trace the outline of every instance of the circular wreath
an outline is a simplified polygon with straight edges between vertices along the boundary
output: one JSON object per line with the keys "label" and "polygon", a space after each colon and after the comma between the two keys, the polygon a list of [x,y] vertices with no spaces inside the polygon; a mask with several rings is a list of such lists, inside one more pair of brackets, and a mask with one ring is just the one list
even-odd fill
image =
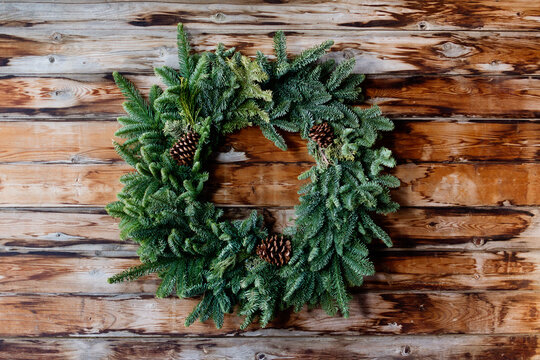
{"label": "circular wreath", "polygon": [[[113,77],[127,100],[123,105],[127,115],[117,118],[122,127],[114,134],[127,140],[114,145],[119,155],[136,170],[121,177],[124,187],[118,195],[119,200],[106,205],[109,215],[120,218],[121,237],[140,243],[138,253],[142,263],[108,279],[111,283],[138,278],[155,272],[162,279],[155,295],[165,297],[174,292],[180,298],[199,297],[200,301],[185,321],[187,327],[198,318],[202,321],[212,318],[218,328],[222,326],[225,313],[230,313],[238,305],[238,314],[244,316],[243,329],[258,317],[261,326],[266,326],[279,310],[321,305],[328,314],[348,316],[349,287],[362,285],[363,277],[375,273],[366,245],[376,237],[391,247],[391,239],[372,219],[370,213],[388,213],[396,210],[399,205],[391,200],[388,188],[399,187],[399,180],[391,175],[381,173],[383,166],[392,167],[396,164],[389,150],[383,147],[373,148],[380,131],[393,130],[393,124],[375,107],[364,109],[348,105],[359,100],[363,75],[351,73],[356,62],[352,58],[335,65],[334,60],[318,61],[334,42],[327,41],[292,58],[287,57],[284,33],[280,31],[274,37],[275,61],[258,52],[254,60],[219,44],[214,52],[192,53],[181,23],[178,27],[179,71],[166,66],[154,69],[167,87],[163,91],[157,84],[151,87],[148,100],[144,99],[134,86],[117,72]],[[269,234],[263,223],[263,217],[254,210],[247,219],[231,221],[223,218],[223,211],[210,202],[198,199],[210,174],[204,171],[204,165],[219,139],[227,134],[251,125],[259,126],[263,134],[281,149],[287,150],[286,143],[275,127],[291,132],[299,132],[316,164],[298,178],[312,180],[301,188],[300,204],[295,207],[295,223],[281,234]]]}

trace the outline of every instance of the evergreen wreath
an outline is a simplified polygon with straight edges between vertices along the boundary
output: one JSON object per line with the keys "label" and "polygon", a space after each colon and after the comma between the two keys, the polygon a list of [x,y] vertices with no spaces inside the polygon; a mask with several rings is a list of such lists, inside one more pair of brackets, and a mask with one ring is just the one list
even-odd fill
{"label": "evergreen wreath", "polygon": [[[132,84],[115,71],[113,78],[127,100],[123,105],[127,115],[117,118],[122,127],[114,135],[126,139],[122,144],[114,142],[116,152],[137,171],[121,176],[124,187],[118,195],[118,200],[107,205],[106,210],[111,216],[120,218],[121,239],[130,239],[140,244],[138,251],[142,264],[109,278],[110,283],[136,279],[154,272],[162,279],[155,295],[162,298],[174,293],[181,298],[199,297],[200,301],[185,321],[187,327],[197,319],[203,321],[212,318],[219,329],[223,324],[224,316],[237,306],[239,315],[245,316],[242,329],[258,318],[263,328],[280,311],[291,307],[297,312],[305,306],[321,306],[328,314],[348,316],[349,287],[361,286],[364,276],[375,274],[366,246],[376,237],[391,247],[391,239],[372,219],[371,212],[386,214],[397,210],[399,205],[391,200],[389,189],[400,186],[395,176],[380,173],[384,167],[396,166],[390,150],[383,147],[373,148],[380,132],[393,130],[393,123],[375,106],[365,110],[348,105],[361,99],[360,84],[365,76],[351,73],[356,60],[350,58],[336,65],[333,60],[318,61],[334,42],[328,41],[288,59],[284,34],[280,30],[274,37],[275,61],[259,52],[254,60],[220,43],[214,52],[192,53],[183,25],[178,25],[179,70],[164,66],[154,70],[166,86],[165,91],[156,85],[151,87],[146,101]],[[200,201],[199,196],[209,176],[203,166],[220,139],[227,134],[252,125],[259,126],[264,135],[281,149],[287,150],[286,143],[276,128],[299,133],[317,164],[298,177],[312,181],[300,189],[300,204],[295,207],[296,222],[281,234],[268,234],[261,215],[254,210],[247,219],[231,221],[223,218],[223,211],[210,202]]]}

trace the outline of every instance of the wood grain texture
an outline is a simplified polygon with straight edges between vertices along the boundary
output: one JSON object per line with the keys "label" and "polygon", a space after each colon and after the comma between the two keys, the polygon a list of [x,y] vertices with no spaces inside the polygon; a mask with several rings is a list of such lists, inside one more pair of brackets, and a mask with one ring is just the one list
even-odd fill
{"label": "wood grain texture", "polygon": [[[361,32],[296,30],[287,33],[288,54],[298,54],[304,49],[317,45],[328,39],[333,39],[335,43],[327,57],[340,61],[353,56],[356,60],[355,72],[367,74],[404,75],[430,74],[465,75],[540,75],[539,54],[536,46],[540,40],[540,33],[504,32],[463,32],[455,33],[443,32],[367,31]],[[95,29],[89,34],[87,29],[64,29],[60,34],[54,25],[40,30],[35,29],[22,37],[19,28],[3,28],[0,38],[0,46],[5,50],[1,56],[0,74],[10,75],[49,74],[101,74],[116,71],[128,73],[153,73],[153,68],[165,65],[178,67],[175,27],[170,25],[162,31],[151,28],[118,30],[106,29]],[[194,29],[186,24],[195,51],[212,51],[219,41],[230,47],[235,47],[245,55],[255,56],[257,49],[268,55],[273,55],[273,32],[256,27],[247,34],[241,31],[225,31],[221,28],[212,30]]]}
{"label": "wood grain texture", "polygon": [[[392,173],[400,179],[401,185],[399,189],[391,191],[401,206],[446,206],[450,205],[469,206],[518,205],[524,206],[540,204],[540,178],[538,174],[539,164],[462,164],[411,164],[398,165]],[[308,169],[311,165],[299,164],[225,164],[213,167],[210,172],[211,176],[209,187],[212,191],[211,198],[215,203],[237,205],[248,204],[264,206],[292,206],[299,203],[297,191],[303,182],[295,180],[297,176]]]}
{"label": "wood grain texture", "polygon": [[[393,191],[394,198],[403,206],[489,206],[502,205],[535,206],[540,204],[540,190],[539,163],[505,164],[494,163],[448,164],[411,164],[398,165],[392,172],[401,180],[401,187]],[[115,200],[116,194],[122,187],[118,177],[132,170],[127,164],[78,164],[69,166],[54,164],[0,164],[0,206],[49,206],[72,205],[101,206]],[[312,164],[298,163],[236,163],[215,165],[210,168],[210,179],[207,186],[209,199],[220,205],[291,206],[298,204],[298,190],[303,181],[297,180],[297,176],[308,169]]]}
{"label": "wood grain texture", "polygon": [[129,358],[154,360],[158,354],[177,359],[201,360],[206,359],[304,359],[332,360],[337,359],[378,359],[382,360],[407,358],[416,359],[451,360],[473,359],[480,360],[507,359],[529,359],[536,360],[540,358],[539,335],[521,335],[507,336],[485,335],[397,336],[373,336],[353,337],[349,336],[301,337],[288,338],[282,337],[190,338],[137,338],[69,338],[56,339],[46,338],[36,339],[8,338],[0,339],[0,356],[14,360],[41,360],[44,356],[53,360],[81,360],[91,358],[123,360]]}
{"label": "wood grain texture", "polygon": [[[325,359],[539,359],[540,184],[539,180],[540,130],[540,6],[531,0],[461,0],[287,1],[261,0],[127,1],[83,0],[65,1],[7,0],[0,2],[0,359],[252,358]],[[375,219],[392,236],[395,246],[389,250],[378,241],[370,247],[377,271],[360,290],[355,288],[350,319],[331,318],[318,309],[293,314],[283,311],[268,329],[237,330],[242,319],[228,315],[223,329],[217,331],[211,323],[185,328],[182,323],[196,301],[152,297],[158,281],[153,275],[132,283],[108,285],[105,278],[138,262],[135,243],[119,241],[117,222],[102,210],[120,188],[118,177],[129,169],[113,151],[111,141],[123,100],[110,75],[114,69],[124,73],[147,93],[149,86],[157,81],[152,74],[153,66],[176,65],[175,24],[184,22],[197,51],[212,49],[220,41],[253,56],[256,49],[270,54],[275,30],[286,30],[290,54],[329,38],[335,40],[334,51],[326,56],[340,61],[353,56],[357,61],[355,71],[370,75],[364,85],[368,105],[377,103],[396,123],[396,129],[380,143],[393,151],[400,165],[393,171],[403,183],[393,195],[404,207],[396,213]],[[228,219],[245,218],[253,208],[263,214],[268,227],[278,232],[293,222],[299,183],[295,176],[313,163],[301,138],[287,133],[288,152],[279,151],[253,128],[229,136],[213,159],[211,192]]]}
{"label": "wood grain texture", "polygon": [[254,325],[244,332],[238,330],[242,318],[235,315],[226,315],[223,329],[216,329],[212,323],[194,323],[189,329],[183,326],[184,321],[196,302],[174,298],[158,299],[148,295],[128,294],[113,296],[8,295],[0,296],[0,336],[28,336],[103,335],[107,336],[122,335],[244,335],[279,335],[284,336],[307,335],[418,334],[448,334],[457,333],[480,334],[510,334],[535,333],[540,330],[539,306],[540,302],[540,293],[527,291],[499,291],[460,293],[448,292],[398,293],[380,293],[373,291],[354,295],[350,305],[350,315],[348,319],[327,316],[321,309],[305,310],[298,313],[282,313],[264,330]]}
{"label": "wood grain texture", "polygon": [[[395,122],[396,130],[385,134],[385,139],[381,144],[392,150],[395,158],[400,162],[444,162],[490,161],[533,162],[540,157],[540,123],[531,121],[523,122],[470,122],[401,120]],[[119,127],[116,121],[78,121],[56,122],[52,121],[26,122],[0,122],[0,162],[19,162],[96,163],[121,161],[112,144],[113,134]],[[313,162],[312,157],[308,154],[305,140],[301,139],[298,134],[283,132],[288,147],[288,151],[281,151],[262,135],[261,131],[254,126],[229,135],[212,161],[225,163],[230,162]]]}
{"label": "wood grain texture", "polygon": [[[534,118],[540,115],[540,78],[534,77],[505,76],[483,77],[456,76],[440,77],[425,76],[405,77],[378,77],[372,76],[364,84],[368,99],[367,104],[378,104],[385,114],[391,117],[448,117],[457,116],[471,118]],[[88,74],[90,75],[72,75],[61,77],[40,77],[36,76],[22,77],[7,76],[0,79],[0,95],[3,99],[0,109],[0,119],[107,119],[111,120],[123,112],[121,105],[123,100],[110,75]],[[127,76],[140,88],[143,93],[147,93],[150,85],[159,82],[155,77],[143,75]]]}
{"label": "wood grain texture", "polygon": [[[447,208],[402,208],[397,213],[378,218],[378,223],[389,233],[393,240],[395,249],[426,250],[524,250],[531,249],[540,250],[540,216],[537,208],[521,209],[498,208],[492,209]],[[78,208],[68,212],[63,209],[39,209],[17,210],[5,209],[0,212],[0,252],[70,252],[94,256],[130,256],[137,247],[134,243],[120,241],[117,226],[117,220],[106,215],[103,210],[83,210]],[[266,225],[278,232],[290,224],[295,210],[284,208],[262,208],[257,210],[264,216]],[[244,218],[254,209],[244,208],[225,208],[225,217],[233,219]],[[385,248],[378,242],[374,242],[375,248]]]}
{"label": "wood grain texture", "polygon": [[538,30],[540,10],[534,3],[526,0],[469,2],[460,0],[442,1],[409,1],[401,0],[369,2],[365,3],[350,1],[305,0],[283,3],[279,1],[252,1],[238,0],[216,3],[210,0],[186,1],[151,1],[131,3],[122,1],[78,0],[57,5],[52,1],[23,1],[5,0],[5,11],[1,12],[0,25],[7,27],[24,27],[41,28],[51,25],[60,25],[64,28],[89,28],[123,30],[134,27],[147,28],[167,28],[183,21],[196,30],[239,29],[250,33],[254,28],[299,30],[310,29],[339,31],[344,30],[382,29],[433,30]]}
{"label": "wood grain texture", "polygon": [[[456,252],[438,251],[379,251],[370,254],[375,264],[376,274],[366,278],[362,290],[401,291],[426,290],[448,291],[481,290],[540,290],[540,251]],[[129,258],[100,257],[88,257],[73,253],[58,253],[43,251],[36,254],[0,253],[0,292],[13,293],[43,293],[66,294],[94,293],[99,294],[144,293],[154,294],[160,281],[156,276],[145,277],[135,282],[111,285],[106,282],[108,278],[130,267],[140,264],[135,252],[131,252]]]}

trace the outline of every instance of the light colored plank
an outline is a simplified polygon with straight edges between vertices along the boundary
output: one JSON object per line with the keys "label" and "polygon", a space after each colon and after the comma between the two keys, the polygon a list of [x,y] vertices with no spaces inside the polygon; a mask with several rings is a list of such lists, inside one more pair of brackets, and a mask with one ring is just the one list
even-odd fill
{"label": "light colored plank", "polygon": [[[538,172],[540,165],[536,163],[524,164],[411,164],[398,165],[393,173],[401,180],[401,187],[393,192],[394,198],[403,206],[480,206],[503,205],[534,206],[540,204],[540,179]],[[264,206],[291,206],[299,203],[297,191],[303,182],[294,179],[311,165],[299,164],[249,164],[223,164],[212,168],[209,186],[212,191],[212,199],[219,204],[241,205],[250,204]]]}
{"label": "light colored plank", "polygon": [[[540,270],[537,266],[540,262],[540,251],[458,252],[406,251],[372,252],[371,257],[375,265],[376,274],[366,278],[362,290],[400,291],[427,290],[452,291],[475,290],[540,290]],[[60,254],[52,252],[43,251],[38,254],[3,253],[0,257],[0,292],[29,294],[35,293],[75,294],[86,293],[108,294],[135,293],[155,293],[160,280],[153,276],[145,277],[135,282],[111,285],[106,282],[108,278],[130,267],[140,265],[135,252],[131,253],[132,258],[86,257],[71,253]]]}
{"label": "light colored plank", "polygon": [[[392,150],[397,160],[401,162],[478,161],[516,161],[531,162],[537,160],[540,149],[540,122],[487,122],[416,121],[402,120],[395,122],[396,128],[393,132],[384,134],[385,138],[383,144]],[[114,150],[111,139],[120,125],[113,121],[23,122],[0,122],[0,162],[65,162],[72,163],[115,162],[121,160]],[[305,141],[295,133],[283,133],[289,149],[283,152],[266,139],[258,128],[250,127],[229,135],[213,161],[222,162],[313,162],[312,157],[308,154]]]}
{"label": "light colored plank", "polygon": [[[485,210],[461,208],[403,208],[396,213],[377,219],[383,228],[388,231],[394,242],[394,248],[401,248],[423,250],[513,250],[540,249],[540,219],[537,208],[525,209],[515,209],[501,208]],[[71,252],[93,256],[128,256],[138,247],[135,243],[119,241],[117,220],[102,213],[83,213],[78,209],[74,212],[62,212],[58,210],[43,211],[43,209],[35,209],[26,211],[5,209],[0,212],[0,252],[38,252],[42,251],[63,252]],[[284,227],[292,224],[294,209],[267,208],[256,210],[263,214],[267,226],[280,233]],[[238,208],[226,208],[225,214],[226,218],[245,218],[252,209]],[[373,244],[378,248],[385,248],[378,241]]]}
{"label": "light colored plank", "polygon": [[540,244],[540,221],[538,215],[540,210],[536,208],[516,210],[500,207],[495,209],[447,208],[401,209],[396,213],[379,218],[379,222],[388,231],[396,247],[428,249],[447,249],[451,248],[475,250],[479,249],[518,248],[538,248]]}
{"label": "light colored plank", "polygon": [[[411,164],[398,165],[393,172],[401,181],[401,187],[393,192],[394,198],[403,206],[486,206],[501,205],[536,206],[540,204],[540,188],[539,163],[507,164],[490,163],[452,164]],[[66,165],[49,164],[0,164],[0,206],[50,206],[73,205],[101,206],[115,200],[116,194],[123,187],[118,178],[133,169],[125,164]],[[312,165],[301,163],[243,163],[213,165],[210,169],[210,180],[207,187],[211,200],[220,205],[259,206],[293,206],[299,202],[297,192],[301,184],[307,182],[297,180],[297,176]]]}
{"label": "light colored plank", "polygon": [[254,325],[245,332],[238,331],[242,319],[234,315],[226,315],[223,329],[216,329],[213,323],[196,323],[186,329],[182,324],[196,302],[174,298],[158,299],[144,295],[94,296],[50,296],[40,295],[0,296],[0,336],[40,336],[79,335],[105,336],[122,335],[204,335],[279,335],[283,336],[332,334],[349,335],[372,334],[448,334],[457,333],[480,334],[512,334],[537,333],[540,329],[539,305],[540,293],[523,291],[494,291],[490,292],[458,293],[447,292],[425,293],[382,293],[372,292],[354,295],[350,305],[350,315],[348,319],[327,316],[321,309],[305,310],[294,314],[282,313],[263,331]]}
{"label": "light colored plank", "polygon": [[438,165],[424,164],[420,165],[410,164],[398,166],[394,174],[402,181],[401,187],[394,191],[396,201],[405,206],[454,205],[476,206],[493,205],[540,205],[540,164],[536,163],[508,166],[504,164],[445,164]]}
{"label": "light colored plank", "polygon": [[49,25],[59,25],[89,29],[100,28],[123,30],[129,27],[164,27],[174,25],[179,22],[186,22],[191,28],[204,30],[223,29],[229,31],[233,29],[251,30],[255,28],[276,29],[284,28],[292,30],[309,29],[351,30],[356,31],[366,28],[423,30],[459,30],[480,29],[485,30],[502,29],[537,30],[539,25],[538,17],[540,12],[534,2],[523,0],[504,1],[486,0],[480,3],[457,0],[438,2],[413,2],[402,0],[359,2],[345,0],[335,1],[295,1],[285,5],[278,2],[236,0],[216,3],[210,0],[190,2],[160,1],[135,2],[92,0],[79,0],[67,3],[56,4],[52,1],[20,1],[6,0],[4,4],[4,10],[0,19],[1,26],[43,28]]}
{"label": "light colored plank", "polygon": [[139,338],[135,339],[129,338],[92,338],[62,339],[40,338],[36,339],[10,338],[0,339],[0,356],[14,360],[41,360],[45,354],[48,359],[82,360],[87,359],[123,359],[132,358],[154,360],[157,353],[164,354],[175,359],[259,359],[316,359],[323,360],[346,359],[393,359],[404,358],[441,360],[470,358],[478,360],[511,359],[536,360],[540,358],[539,335],[498,336],[484,335],[397,336],[364,336],[358,337],[340,336],[279,338],[269,337],[195,338]]}
{"label": "light colored plank", "polygon": [[30,205],[31,201],[38,206],[91,205],[103,205],[116,199],[116,194],[122,187],[118,177],[132,169],[126,164],[98,165],[74,165],[70,166],[53,164],[49,165],[30,165],[0,165],[0,201],[5,206]]}
{"label": "light colored plank", "polygon": [[[378,104],[386,115],[393,117],[450,117],[459,116],[471,118],[535,118],[540,112],[540,78],[532,77],[509,77],[505,76],[485,77],[468,77],[462,76],[440,77],[419,77],[371,77],[365,83],[368,104]],[[121,105],[123,98],[113,82],[111,76],[94,74],[65,77],[7,77],[0,80],[0,96],[4,99],[0,111],[0,118],[7,119],[19,118],[80,119],[111,119],[123,113]],[[150,85],[158,82],[154,76],[128,76],[146,94]]]}
{"label": "light colored plank", "polygon": [[77,121],[73,122],[0,122],[0,162],[17,162],[38,161],[49,162],[88,163],[121,161],[112,144],[113,134],[121,126],[115,121]]}
{"label": "light colored plank", "polygon": [[[289,54],[297,54],[330,38],[336,42],[327,56],[339,61],[353,56],[356,60],[355,72],[370,74],[403,75],[432,74],[513,75],[540,75],[538,43],[540,39],[540,33],[528,32],[485,32],[423,33],[404,31],[370,31],[358,32],[301,30],[291,32],[287,38]],[[90,33],[85,29],[71,30],[65,22],[60,25],[37,31],[27,32],[20,28],[4,28],[0,44],[5,50],[1,56],[0,74],[46,74],[109,73],[116,71],[131,73],[153,73],[153,68],[165,65],[178,67],[175,26],[160,30],[150,28],[117,30],[113,29],[99,30],[93,27]],[[221,28],[213,30],[194,29],[188,24],[188,31],[196,52],[212,51],[220,41],[228,47],[235,47],[245,55],[255,56],[257,49],[268,55],[273,55],[273,32],[258,28],[232,33]]]}

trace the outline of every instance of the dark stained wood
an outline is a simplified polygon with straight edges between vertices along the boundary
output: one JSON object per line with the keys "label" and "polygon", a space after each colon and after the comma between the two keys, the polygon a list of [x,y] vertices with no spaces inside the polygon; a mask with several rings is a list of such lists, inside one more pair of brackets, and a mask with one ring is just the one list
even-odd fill
{"label": "dark stained wood", "polygon": [[[290,54],[297,54],[304,49],[314,46],[328,39],[336,41],[329,56],[339,61],[353,56],[356,60],[355,72],[368,74],[403,75],[431,74],[488,75],[540,75],[539,54],[536,46],[540,40],[540,33],[506,32],[443,32],[367,31],[357,32],[343,31],[295,30],[288,33],[288,50]],[[121,30],[103,29],[94,29],[90,35],[86,29],[70,30],[63,34],[57,32],[53,25],[43,29],[35,29],[21,37],[19,29],[6,29],[6,34],[0,38],[0,46],[5,50],[1,56],[0,74],[68,74],[93,73],[100,74],[118,71],[129,73],[153,73],[153,68],[162,65],[177,66],[176,37],[174,25],[162,30],[131,28]],[[235,47],[247,56],[255,56],[257,49],[268,55],[273,54],[273,31],[257,27],[248,34],[242,31],[224,32],[222,28],[211,30],[194,29],[187,23],[187,29],[193,42],[195,51],[211,51],[220,41],[229,47]]]}
{"label": "dark stained wood", "polygon": [[[419,76],[413,77],[369,77],[365,84],[368,99],[367,104],[378,104],[386,115],[393,117],[450,117],[457,116],[471,118],[534,118],[540,115],[540,79],[535,77],[502,76],[486,77],[453,76],[443,77]],[[27,118],[68,119],[110,119],[122,114],[121,104],[123,100],[110,75],[91,74],[93,75],[73,75],[62,77],[9,77],[0,78],[0,95],[3,99],[0,109],[0,119]],[[150,85],[158,81],[155,77],[143,75],[129,76],[146,94]]]}
{"label": "dark stained wood", "polygon": [[354,337],[348,336],[300,337],[246,337],[224,338],[137,338],[99,338],[53,339],[49,338],[33,339],[0,339],[0,357],[15,360],[41,360],[45,356],[49,359],[61,359],[80,360],[98,356],[102,358],[121,360],[132,358],[154,360],[157,354],[167,354],[170,358],[195,360],[200,359],[303,359],[333,360],[338,359],[371,359],[375,356],[380,359],[396,359],[408,357],[415,359],[452,359],[457,360],[469,358],[478,360],[509,359],[533,359],[540,355],[539,335],[522,335],[504,336],[484,335],[398,336],[372,336]]}
{"label": "dark stained wood", "polygon": [[[507,161],[534,162],[540,157],[540,123],[531,121],[521,122],[468,122],[400,120],[395,122],[396,130],[385,134],[385,139],[381,144],[391,149],[399,162],[426,162]],[[42,162],[93,163],[122,161],[113,149],[112,142],[114,131],[120,127],[115,121],[79,121],[57,122],[52,121],[26,122],[0,122],[0,162],[23,162],[27,161]],[[258,128],[251,127],[229,135],[212,162],[313,162],[312,157],[308,154],[305,141],[296,134],[283,132],[289,149],[284,152],[274,146],[272,142],[266,139]]]}
{"label": "dark stained wood", "polygon": [[210,0],[186,1],[179,3],[170,0],[129,3],[123,1],[81,0],[55,5],[53,1],[38,2],[34,0],[17,1],[7,0],[8,6],[0,19],[2,27],[23,27],[42,28],[53,27],[65,29],[76,28],[81,29],[102,28],[120,31],[130,28],[137,28],[149,30],[156,28],[168,28],[182,22],[199,31],[240,29],[248,33],[258,28],[300,30],[310,29],[339,31],[344,30],[358,31],[365,29],[452,30],[536,30],[540,27],[538,19],[540,12],[534,2],[523,0],[470,2],[459,0],[443,1],[409,1],[401,0],[388,2],[367,3],[346,1],[304,0],[284,3],[280,1],[252,1],[238,0],[216,3]]}
{"label": "dark stained wood", "polygon": [[[395,248],[427,250],[515,250],[540,249],[540,223],[538,209],[518,209],[498,208],[492,209],[446,208],[403,208],[396,213],[378,219],[379,224],[389,233],[393,240]],[[80,208],[67,212],[63,209],[51,209],[37,208],[25,210],[15,210],[5,209],[0,212],[0,251],[7,252],[71,252],[95,256],[131,256],[137,245],[119,240],[117,220],[105,215],[103,210],[83,212]],[[280,233],[284,227],[292,224],[291,220],[294,216],[294,210],[285,208],[265,208],[256,210],[263,214],[267,225]],[[236,208],[225,208],[227,218],[244,218],[254,209]],[[375,242],[374,247],[385,248],[381,243]]]}
{"label": "dark stained wood", "polygon": [[[399,165],[393,172],[402,182],[401,188],[393,190],[394,198],[403,206],[490,206],[499,205],[534,206],[540,204],[540,177],[538,173],[540,163],[511,164],[485,163],[457,164],[410,164]],[[118,177],[132,170],[127,164],[100,164],[90,165],[78,164],[69,166],[52,164],[2,164],[0,168],[0,206],[49,206],[74,205],[101,206],[115,200],[116,194],[122,187]],[[304,181],[297,180],[297,176],[308,169],[312,164],[296,163],[247,163],[243,164],[220,164],[211,168],[211,179],[207,187],[212,200],[220,205],[291,206],[298,204],[297,190]]]}
{"label": "dark stained wood", "polygon": [[[348,319],[327,316],[321,309],[305,310],[298,313],[283,313],[264,330],[258,330],[257,326],[249,327],[247,334],[257,329],[256,335],[280,335],[284,336],[333,334],[348,335],[377,334],[450,334],[457,333],[480,334],[512,334],[535,333],[540,330],[539,306],[540,302],[540,293],[527,291],[499,291],[460,293],[450,292],[388,293],[371,291],[354,295],[350,305],[350,315]],[[245,334],[237,329],[243,320],[235,315],[226,315],[223,329],[216,329],[213,323],[196,323],[186,329],[182,324],[197,301],[173,298],[157,299],[152,296],[136,294],[124,294],[115,296],[8,295],[0,296],[0,336],[20,336],[111,335],[204,335]]]}
{"label": "dark stained wood", "polygon": [[418,76],[413,78],[369,78],[365,83],[366,92],[368,99],[367,104],[378,104],[386,115],[398,117],[440,116],[445,117],[457,116],[474,118],[481,117],[522,118],[539,116],[539,102],[535,99],[536,105],[528,101],[540,95],[540,87],[535,78],[499,77],[484,78],[476,77],[428,77]]}
{"label": "dark stained wood", "polygon": [[[540,262],[540,251],[457,252],[439,251],[378,251],[370,255],[376,265],[376,275],[365,278],[364,290],[400,291],[425,290],[455,291],[460,290],[540,290],[540,269],[534,265]],[[43,251],[35,254],[4,253],[0,255],[0,273],[4,274],[0,281],[0,292],[21,293],[93,293],[104,294],[143,293],[153,294],[157,289],[158,279],[154,276],[146,277],[135,282],[111,285],[106,282],[107,278],[128,268],[140,264],[135,252],[131,252],[129,258],[102,257],[87,257],[72,253],[58,253]]]}

